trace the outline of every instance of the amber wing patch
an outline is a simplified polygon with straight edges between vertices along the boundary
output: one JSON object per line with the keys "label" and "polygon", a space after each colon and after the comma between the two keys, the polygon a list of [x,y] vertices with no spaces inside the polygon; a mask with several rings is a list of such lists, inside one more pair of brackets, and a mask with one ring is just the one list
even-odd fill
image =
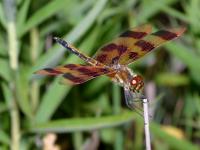
{"label": "amber wing patch", "polygon": [[95,59],[101,63],[108,65],[118,63],[119,60],[122,55],[128,51],[130,51],[130,48],[134,46],[132,45],[137,41],[144,37],[151,32],[151,25],[145,24],[147,25],[142,25],[138,27],[136,27],[123,33],[117,38],[100,48],[94,56]]}
{"label": "amber wing patch", "polygon": [[160,30],[151,34],[150,34],[139,40],[134,43],[133,44],[126,52],[122,54],[119,60],[119,64],[123,64],[126,65],[131,63],[136,60],[140,58],[154,49],[165,43],[178,37],[185,31],[185,28],[173,28],[175,29],[167,30]]}

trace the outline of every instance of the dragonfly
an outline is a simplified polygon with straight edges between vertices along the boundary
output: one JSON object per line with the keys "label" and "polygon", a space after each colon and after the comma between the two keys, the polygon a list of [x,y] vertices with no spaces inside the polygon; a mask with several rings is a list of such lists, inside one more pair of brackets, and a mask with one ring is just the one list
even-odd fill
{"label": "dragonfly", "polygon": [[93,57],[89,57],[67,42],[58,37],[54,37],[54,40],[72,53],[78,56],[78,57],[86,62],[86,64],[68,64],[59,66],[52,68],[45,68],[34,73],[42,75],[56,76],[61,75],[63,78],[63,83],[68,84],[74,85],[81,84],[87,81],[95,78],[99,76],[105,75],[109,77],[113,82],[118,84],[123,87],[124,91],[126,105],[132,109],[134,106],[134,102],[143,98],[142,90],[144,86],[144,82],[142,76],[133,72],[128,66],[129,65],[140,58],[158,47],[163,44],[174,39],[175,39],[183,34],[186,29],[183,27],[168,29],[167,30],[163,29],[152,33],[152,26],[149,24],[145,24],[133,28],[128,30],[121,34],[115,39],[99,48]]}

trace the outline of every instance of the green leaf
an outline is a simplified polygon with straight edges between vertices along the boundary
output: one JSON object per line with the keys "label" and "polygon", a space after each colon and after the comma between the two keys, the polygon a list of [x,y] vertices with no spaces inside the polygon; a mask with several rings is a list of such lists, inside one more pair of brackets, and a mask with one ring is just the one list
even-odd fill
{"label": "green leaf", "polygon": [[189,18],[184,14],[175,9],[172,8],[168,6],[164,6],[162,9],[164,12],[172,16],[182,20],[182,21],[189,22]]}
{"label": "green leaf", "polygon": [[189,84],[189,80],[188,76],[184,75],[180,75],[172,73],[167,73],[167,72],[165,73],[158,73],[156,77],[156,80],[158,84],[170,86],[180,86],[187,85]]}
{"label": "green leaf", "polygon": [[197,54],[196,56],[191,49],[187,48],[182,44],[176,43],[177,44],[173,43],[168,43],[166,46],[167,50],[173,55],[183,62],[190,70],[191,71],[191,75],[192,75],[196,82],[200,84],[200,78],[199,74],[200,70],[200,65],[196,65],[199,64],[200,64],[200,60]]}
{"label": "green leaf", "polygon": [[117,126],[124,124],[133,120],[136,118],[136,114],[130,111],[124,111],[118,115],[114,115],[95,118],[94,117],[88,118],[78,118],[68,119],[58,120],[40,124],[36,124],[31,127],[30,130],[30,131],[39,133],[48,132],[58,132],[62,133],[66,132],[85,131],[89,131],[102,128],[105,128]]}
{"label": "green leaf", "polygon": [[98,91],[99,93],[99,90],[106,86],[109,82],[110,84],[110,81],[108,77],[104,76],[100,77],[99,77],[94,80],[93,79],[90,83],[89,82],[85,91],[83,88],[83,90],[86,95],[90,95],[91,93],[95,95]]}
{"label": "green leaf", "polygon": [[186,12],[185,17],[186,15],[189,21],[189,26],[191,26],[191,30],[194,31],[191,33],[196,34],[194,33],[198,34],[200,31],[199,27],[200,23],[199,19],[200,20],[199,10],[200,8],[200,1],[198,0],[194,0],[190,1],[189,0],[186,4],[185,2],[185,14]]}
{"label": "green leaf", "polygon": [[[136,117],[135,113],[134,113],[130,111],[124,111],[118,115],[112,116],[108,116],[96,118],[77,118],[62,120],[53,121],[46,123],[33,125],[30,129],[30,131],[38,133],[55,132],[63,133],[67,132],[84,131],[89,131],[99,129],[112,127],[122,125],[134,120],[141,122],[143,122],[141,117]],[[155,123],[151,123],[150,126],[152,136],[154,136],[154,139],[158,139],[157,138],[161,139],[167,143],[171,148],[178,149],[186,149],[197,150],[198,148],[197,146],[187,141],[182,139],[178,139],[168,134],[164,131],[162,130],[160,126]]]}
{"label": "green leaf", "polygon": [[64,38],[65,40],[70,42],[73,43],[76,41],[86,33],[86,32],[92,25],[97,18],[100,13],[104,7],[107,1],[108,0],[100,0],[96,2],[94,6],[83,20],[81,20],[79,24],[66,36]]}
{"label": "green leaf", "polygon": [[0,113],[4,112],[8,110],[8,108],[6,104],[2,102],[0,102]]}
{"label": "green leaf", "polygon": [[30,104],[29,95],[29,85],[28,80],[26,76],[26,70],[28,70],[24,67],[22,67],[21,71],[15,76],[17,76],[16,79],[16,94],[19,106],[21,110],[26,116],[28,118],[31,120],[33,116],[33,112],[32,108]]}
{"label": "green leaf", "polygon": [[169,145],[171,149],[181,150],[185,149],[190,150],[197,150],[199,149],[198,146],[193,144],[186,140],[182,139],[178,139],[175,137],[170,135],[164,131],[163,131],[159,125],[155,123],[151,123],[150,126],[151,131],[152,135],[155,139],[157,138],[162,139],[162,141]]}
{"label": "green leaf", "polygon": [[28,14],[29,7],[31,0],[25,0],[23,3],[23,4],[19,10],[17,16],[17,21],[16,28],[19,30],[23,30],[20,28],[23,28],[26,18]]}
{"label": "green leaf", "polygon": [[13,97],[12,93],[8,86],[9,85],[4,84],[6,83],[1,83],[1,84],[3,91],[4,96],[7,107],[10,109],[12,105],[11,102],[12,104],[11,100],[12,102]]}
{"label": "green leaf", "polygon": [[38,25],[50,17],[63,8],[65,8],[69,2],[69,0],[52,0],[54,1],[50,1],[48,4],[41,8],[31,16],[25,24],[19,29],[17,34],[19,38],[20,37],[24,35],[24,34],[32,28]]}
{"label": "green leaf", "polygon": [[[3,35],[5,35],[3,31],[1,32],[0,30],[0,36],[1,34],[0,39],[0,55],[3,56],[8,57],[8,53],[7,48],[8,50],[7,46],[7,43],[5,41],[5,36]],[[6,61],[8,61],[7,59]]]}
{"label": "green leaf", "polygon": [[5,17],[4,10],[3,9],[2,2],[0,2],[0,22],[5,29],[6,29],[6,25],[7,23]]}
{"label": "green leaf", "polygon": [[4,132],[4,131],[0,129],[0,141],[1,143],[9,145],[10,143],[10,139],[6,132]]}
{"label": "green leaf", "polygon": [[160,0],[154,1],[156,0],[143,0],[141,5],[140,8],[139,14],[136,15],[140,17],[135,18],[137,19],[139,23],[143,23],[147,21],[147,19],[148,19],[158,13],[160,13],[160,10],[164,7],[172,4],[176,2],[178,0],[165,0],[167,1]]}
{"label": "green leaf", "polygon": [[7,81],[10,81],[11,80],[10,71],[10,67],[8,61],[8,60],[0,58],[0,65],[1,67],[0,72],[0,76]]}
{"label": "green leaf", "polygon": [[48,90],[42,98],[41,104],[40,104],[35,116],[35,121],[38,122],[45,122],[50,119],[50,118],[53,114],[66,95],[67,95],[70,89],[71,89],[70,86],[63,85],[59,84],[59,80],[57,79],[56,79],[49,88]]}

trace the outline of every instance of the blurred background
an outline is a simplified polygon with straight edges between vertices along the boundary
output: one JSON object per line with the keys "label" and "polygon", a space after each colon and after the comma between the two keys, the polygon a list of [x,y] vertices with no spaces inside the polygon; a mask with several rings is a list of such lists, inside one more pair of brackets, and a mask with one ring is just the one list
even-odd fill
{"label": "blurred background", "polygon": [[19,0],[0,0],[0,150],[27,150],[37,149],[50,150],[94,150],[99,149],[112,150],[144,150],[143,118],[134,111],[129,110],[125,104],[122,88],[114,84],[106,77],[99,77],[84,84],[72,87],[72,86],[59,84],[60,77],[40,77],[33,75],[34,71],[46,67],[52,67],[59,64],[76,63],[85,63],[77,57],[69,53],[53,41],[53,36],[59,36],[71,43],[85,54],[92,56],[100,46],[111,40],[127,29],[145,23],[152,24],[154,31],[162,28],[179,27],[185,26],[187,30],[183,36],[162,46],[152,53],[131,64],[130,68],[144,77],[145,81],[144,91],[149,101],[151,120],[150,128],[152,141],[152,148],[156,150],[195,150],[200,149],[200,46],[200,0],[97,0]]}

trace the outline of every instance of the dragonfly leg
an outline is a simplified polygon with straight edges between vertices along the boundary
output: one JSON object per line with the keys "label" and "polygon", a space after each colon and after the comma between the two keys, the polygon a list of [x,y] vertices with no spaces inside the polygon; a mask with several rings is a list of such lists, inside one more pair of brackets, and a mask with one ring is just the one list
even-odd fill
{"label": "dragonfly leg", "polygon": [[137,102],[141,102],[142,98],[141,100],[142,97],[140,93],[140,96],[139,93],[135,93],[131,92],[128,88],[124,88],[125,100],[126,104],[130,109],[135,111],[136,112],[141,116],[143,116],[143,110],[133,103]]}
{"label": "dragonfly leg", "polygon": [[142,109],[135,105],[134,106],[134,102],[127,99],[125,100],[127,107],[128,105],[128,109],[129,107],[132,111],[133,110],[141,116],[143,117],[143,110]]}

